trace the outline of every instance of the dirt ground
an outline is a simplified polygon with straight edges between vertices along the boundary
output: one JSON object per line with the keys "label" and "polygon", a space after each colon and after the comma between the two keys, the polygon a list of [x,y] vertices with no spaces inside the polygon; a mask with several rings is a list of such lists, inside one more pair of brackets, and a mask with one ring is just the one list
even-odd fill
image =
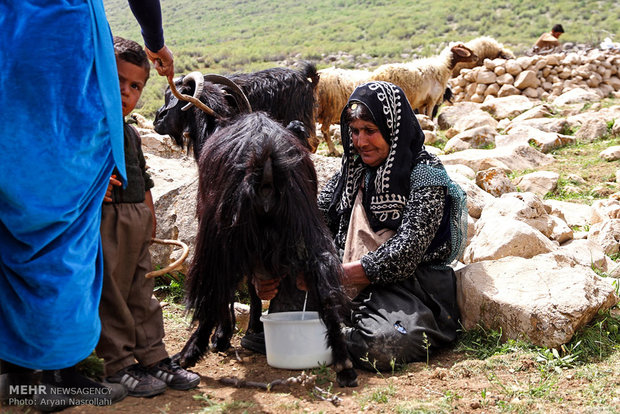
{"label": "dirt ground", "polygon": [[[431,357],[429,362],[414,363],[394,373],[378,373],[359,371],[359,386],[355,388],[341,388],[335,385],[335,375],[331,369],[313,369],[306,373],[317,375],[314,384],[276,385],[269,391],[251,387],[237,387],[221,383],[222,379],[228,377],[263,383],[299,376],[301,371],[276,369],[267,365],[265,356],[247,351],[239,346],[240,334],[233,337],[233,347],[224,353],[209,353],[192,370],[200,374],[202,380],[198,388],[188,391],[167,390],[164,394],[151,398],[128,398],[110,407],[97,407],[87,406],[71,408],[65,411],[70,414],[117,413],[321,413],[349,413],[372,412],[399,413],[485,413],[508,412],[547,413],[620,413],[620,350],[602,363],[550,373],[541,369],[535,354],[518,352],[495,356],[483,361],[470,358],[452,349],[447,349]],[[180,351],[190,333],[190,327],[179,305],[169,305],[164,308],[166,328],[166,345],[171,354]],[[313,393],[314,385],[331,392],[323,398],[337,397],[335,402],[320,399]]]}

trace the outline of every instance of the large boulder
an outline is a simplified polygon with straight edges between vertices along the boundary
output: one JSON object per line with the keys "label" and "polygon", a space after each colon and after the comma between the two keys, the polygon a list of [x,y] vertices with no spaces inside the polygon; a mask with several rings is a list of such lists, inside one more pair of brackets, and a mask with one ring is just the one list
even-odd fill
{"label": "large boulder", "polygon": [[588,240],[591,240],[601,246],[607,255],[616,255],[620,253],[620,219],[612,219],[594,224],[590,229],[588,233]]}
{"label": "large boulder", "polygon": [[493,217],[488,219],[479,219],[476,224],[474,234],[464,252],[463,263],[472,263],[489,260],[494,260],[510,256],[515,256],[527,258],[556,250],[558,245],[529,224],[519,220],[507,217]]}
{"label": "large boulder", "polygon": [[559,173],[548,171],[536,171],[516,178],[513,183],[518,187],[520,191],[534,193],[542,197],[548,193],[554,191],[557,187],[559,179]]}
{"label": "large boulder", "polygon": [[553,100],[553,104],[556,106],[560,106],[572,104],[576,104],[600,101],[601,98],[594,92],[581,88],[576,88],[571,90],[564,93]]}
{"label": "large boulder", "polygon": [[449,140],[444,147],[444,152],[447,153],[459,151],[472,148],[480,148],[491,147],[495,145],[495,136],[498,134],[494,127],[487,126],[482,126],[461,132]]}
{"label": "large boulder", "polygon": [[489,112],[497,119],[509,118],[514,117],[534,107],[534,103],[526,97],[521,95],[516,95],[504,97],[487,99],[481,107],[481,109]]}
{"label": "large boulder", "polygon": [[551,155],[544,154],[528,145],[517,145],[508,147],[491,149],[470,149],[440,156],[441,161],[445,164],[462,164],[469,167],[476,172],[482,170],[494,167],[504,168],[508,171],[514,171],[535,169],[551,163],[555,160]]}
{"label": "large boulder", "polygon": [[619,302],[614,287],[608,280],[598,277],[590,267],[581,265],[569,257],[556,253],[550,253],[529,258],[509,257],[470,264],[457,271],[457,299],[461,315],[461,322],[465,329],[473,329],[479,324],[490,329],[501,330],[504,339],[526,339],[536,345],[555,348],[570,341],[576,331],[588,323],[599,311],[607,309]]}

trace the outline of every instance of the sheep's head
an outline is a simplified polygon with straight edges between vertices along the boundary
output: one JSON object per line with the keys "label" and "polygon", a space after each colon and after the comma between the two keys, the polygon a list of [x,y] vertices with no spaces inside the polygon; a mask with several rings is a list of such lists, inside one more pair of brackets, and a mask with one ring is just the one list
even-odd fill
{"label": "sheep's head", "polygon": [[459,43],[451,47],[452,57],[452,68],[457,64],[455,63],[466,62],[475,62],[478,58],[476,54],[469,48],[461,43]]}

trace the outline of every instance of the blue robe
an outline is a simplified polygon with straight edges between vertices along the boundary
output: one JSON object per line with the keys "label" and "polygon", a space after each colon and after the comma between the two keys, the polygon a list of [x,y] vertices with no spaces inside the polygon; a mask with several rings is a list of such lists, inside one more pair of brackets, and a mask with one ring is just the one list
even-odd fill
{"label": "blue robe", "polygon": [[71,366],[88,356],[97,344],[101,329],[98,314],[103,269],[99,231],[102,200],[114,165],[125,175],[120,93],[111,35],[101,0],[1,0],[0,5],[0,149],[2,164],[0,170],[0,359],[31,369],[57,369]]}

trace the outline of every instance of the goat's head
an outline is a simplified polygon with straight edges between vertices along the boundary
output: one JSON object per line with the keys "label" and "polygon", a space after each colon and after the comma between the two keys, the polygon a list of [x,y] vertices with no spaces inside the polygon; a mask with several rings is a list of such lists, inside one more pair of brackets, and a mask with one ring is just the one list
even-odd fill
{"label": "goat's head", "polygon": [[165,93],[165,103],[156,113],[154,124],[155,131],[160,134],[166,134],[172,137],[178,146],[185,146],[189,151],[193,146],[196,159],[203,142],[220,126],[239,113],[252,111],[244,94],[233,82],[219,75],[208,75],[204,76],[197,72],[192,72],[186,76],[176,79],[172,85],[174,90],[169,86]]}

